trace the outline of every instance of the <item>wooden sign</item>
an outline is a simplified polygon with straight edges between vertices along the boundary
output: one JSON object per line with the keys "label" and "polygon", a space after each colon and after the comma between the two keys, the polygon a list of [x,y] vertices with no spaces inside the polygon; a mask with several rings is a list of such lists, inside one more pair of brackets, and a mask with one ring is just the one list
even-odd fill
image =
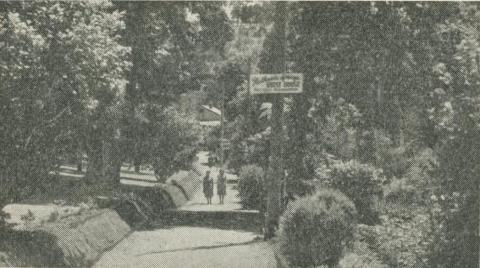
{"label": "wooden sign", "polygon": [[303,89],[303,74],[297,73],[287,73],[283,74],[250,74],[250,94],[293,94],[302,93]]}

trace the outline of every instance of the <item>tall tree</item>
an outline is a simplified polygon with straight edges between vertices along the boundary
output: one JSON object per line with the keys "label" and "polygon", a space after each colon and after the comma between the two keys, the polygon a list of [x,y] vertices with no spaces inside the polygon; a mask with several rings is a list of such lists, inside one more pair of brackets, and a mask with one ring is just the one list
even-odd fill
{"label": "tall tree", "polygon": [[429,110],[430,116],[435,127],[435,134],[438,136],[436,146],[439,158],[439,169],[436,174],[439,179],[438,194],[442,194],[443,216],[441,224],[441,237],[438,241],[442,250],[433,257],[450,267],[477,267],[479,260],[479,248],[480,242],[479,231],[480,179],[478,173],[480,167],[477,160],[479,156],[478,147],[480,146],[478,137],[480,113],[479,106],[480,96],[478,88],[480,81],[480,54],[478,50],[480,36],[478,31],[480,14],[480,9],[477,3],[467,4],[454,4],[457,9],[453,16],[441,24],[437,32],[441,45],[435,58],[434,75],[436,76],[435,87],[431,89],[431,106]]}
{"label": "tall tree", "polygon": [[[48,173],[73,150],[82,147],[90,154],[97,147],[92,138],[100,134],[104,137],[112,136],[112,117],[106,114],[122,99],[122,93],[125,84],[124,73],[129,64],[126,60],[128,49],[118,43],[118,32],[122,25],[120,12],[112,11],[109,2],[98,1],[90,3],[56,2],[5,2],[1,3],[2,33],[2,52],[1,56],[2,96],[2,126],[5,137],[5,152],[1,178],[8,178],[27,192],[32,179],[47,178]],[[113,110],[110,114],[115,117]]]}
{"label": "tall tree", "polygon": [[129,77],[127,92],[129,107],[129,114],[125,126],[125,132],[128,139],[127,147],[134,150],[134,161],[137,171],[143,157],[139,146],[143,139],[141,135],[148,135],[148,129],[141,130],[142,125],[148,121],[143,120],[142,109],[146,105],[168,107],[183,92],[199,89],[205,79],[211,79],[212,74],[211,63],[217,61],[223,54],[223,48],[225,44],[231,37],[231,32],[226,15],[220,3],[172,2],[119,2],[118,6],[127,12],[125,38],[126,44],[132,48],[131,59],[133,64]]}

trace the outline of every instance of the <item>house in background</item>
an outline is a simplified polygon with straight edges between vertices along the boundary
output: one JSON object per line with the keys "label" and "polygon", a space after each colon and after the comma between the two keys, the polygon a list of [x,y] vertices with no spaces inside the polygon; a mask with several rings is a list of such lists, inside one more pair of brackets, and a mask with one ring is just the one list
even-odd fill
{"label": "house in background", "polygon": [[221,116],[222,111],[217,108],[212,106],[206,105],[200,105],[198,112],[196,117],[202,127],[206,127],[207,128],[211,127],[220,126],[221,124],[221,120],[222,114]]}
{"label": "house in background", "polygon": [[202,90],[193,91],[186,93],[181,94],[176,104],[177,109],[181,112],[187,115],[195,117],[199,122],[202,127],[206,130],[208,130],[214,127],[221,125],[221,116],[222,118],[221,110],[213,106],[209,105],[204,105],[204,103],[207,103],[206,96],[206,92]]}

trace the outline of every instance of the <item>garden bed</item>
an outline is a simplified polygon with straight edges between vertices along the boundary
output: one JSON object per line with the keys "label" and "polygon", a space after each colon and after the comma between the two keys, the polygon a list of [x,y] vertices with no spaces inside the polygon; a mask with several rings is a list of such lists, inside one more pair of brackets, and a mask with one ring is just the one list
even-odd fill
{"label": "garden bed", "polygon": [[2,265],[15,266],[58,267],[81,267],[90,266],[106,251],[113,247],[131,232],[130,228],[120,217],[115,211],[108,209],[102,209],[100,210],[91,210],[85,211],[78,215],[74,215],[63,218],[53,222],[44,223],[40,226],[33,226],[17,230],[10,229],[0,233],[0,252],[3,252],[4,259],[0,259]]}

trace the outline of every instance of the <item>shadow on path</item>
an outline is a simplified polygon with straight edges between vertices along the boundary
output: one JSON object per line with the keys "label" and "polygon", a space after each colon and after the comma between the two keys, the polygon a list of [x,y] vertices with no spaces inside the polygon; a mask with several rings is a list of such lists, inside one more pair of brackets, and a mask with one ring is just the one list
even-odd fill
{"label": "shadow on path", "polygon": [[155,228],[167,228],[178,226],[183,226],[200,227],[216,229],[244,231],[256,233],[260,234],[263,221],[262,217],[258,212],[230,211],[189,211],[173,210],[171,211],[166,211],[160,215],[158,219],[153,226]]}
{"label": "shadow on path", "polygon": [[230,243],[219,245],[203,246],[191,247],[175,249],[167,250],[163,250],[147,252],[140,254],[135,255],[137,256],[142,256],[154,254],[158,254],[175,252],[184,251],[191,251],[198,250],[211,249],[222,248],[239,246],[243,246],[252,244],[262,242],[261,240],[254,240],[245,242],[237,243]]}

